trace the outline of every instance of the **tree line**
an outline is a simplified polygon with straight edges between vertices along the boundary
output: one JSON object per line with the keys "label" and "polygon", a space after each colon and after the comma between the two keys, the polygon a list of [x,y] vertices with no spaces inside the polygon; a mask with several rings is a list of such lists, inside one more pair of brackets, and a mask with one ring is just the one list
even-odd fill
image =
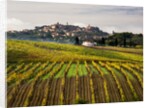
{"label": "tree line", "polygon": [[113,46],[128,47],[136,47],[138,46],[143,47],[143,34],[135,34],[127,32],[122,32],[124,33],[114,33],[106,38],[104,37],[103,37],[99,40],[95,41],[99,44],[97,45],[104,45]]}

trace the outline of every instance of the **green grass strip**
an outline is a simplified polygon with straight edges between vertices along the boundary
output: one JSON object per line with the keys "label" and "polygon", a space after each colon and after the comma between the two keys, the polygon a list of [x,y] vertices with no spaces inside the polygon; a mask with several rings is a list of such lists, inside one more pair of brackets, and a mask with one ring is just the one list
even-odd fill
{"label": "green grass strip", "polygon": [[55,78],[60,78],[64,77],[64,72],[66,68],[66,64],[64,64],[61,69],[54,77]]}
{"label": "green grass strip", "polygon": [[70,67],[69,71],[68,72],[67,77],[71,77],[76,76],[76,64],[72,64]]}

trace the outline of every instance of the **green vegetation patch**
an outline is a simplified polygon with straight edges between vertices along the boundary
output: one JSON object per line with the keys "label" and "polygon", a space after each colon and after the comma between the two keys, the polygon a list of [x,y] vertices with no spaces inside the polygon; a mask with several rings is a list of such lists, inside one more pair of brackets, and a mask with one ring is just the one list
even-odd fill
{"label": "green vegetation patch", "polygon": [[96,73],[97,75],[99,73],[97,69],[92,66],[94,65],[90,64],[89,66],[91,70],[92,73]]}
{"label": "green vegetation patch", "polygon": [[69,71],[68,72],[67,77],[71,77],[76,76],[76,67],[77,65],[76,64],[72,64],[70,67]]}
{"label": "green vegetation patch", "polygon": [[64,64],[61,69],[54,77],[55,78],[60,78],[64,77],[64,73],[67,65],[65,64]]}
{"label": "green vegetation patch", "polygon": [[99,66],[103,73],[107,75],[110,74],[106,68],[99,65]]}
{"label": "green vegetation patch", "polygon": [[122,77],[122,76],[120,72],[121,71],[119,71],[116,69],[112,67],[112,72],[113,70],[118,77]]}
{"label": "green vegetation patch", "polygon": [[127,69],[126,72],[126,73],[128,77],[130,80],[134,80],[135,78],[130,72],[129,73]]}
{"label": "green vegetation patch", "polygon": [[84,64],[79,64],[79,76],[86,76],[88,73]]}
{"label": "green vegetation patch", "polygon": [[47,73],[47,74],[42,77],[43,80],[47,79],[52,76],[49,74],[52,72],[55,72],[56,68],[60,65],[58,64],[57,64],[51,68],[53,69]]}

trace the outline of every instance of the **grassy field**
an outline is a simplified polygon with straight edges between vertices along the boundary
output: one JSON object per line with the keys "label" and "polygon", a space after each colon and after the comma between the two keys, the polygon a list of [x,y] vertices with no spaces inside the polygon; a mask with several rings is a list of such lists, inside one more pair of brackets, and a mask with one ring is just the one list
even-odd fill
{"label": "grassy field", "polygon": [[103,50],[104,49],[105,50],[109,50],[122,52],[131,53],[138,54],[142,55],[143,53],[143,49],[141,48],[128,48],[120,47],[106,46],[95,46],[94,48],[100,49]]}
{"label": "grassy field", "polygon": [[[50,62],[57,61],[73,61],[78,60],[82,61],[87,60],[98,60],[121,61],[143,61],[143,56],[134,53],[122,52],[121,51],[125,51],[127,49],[123,49],[120,51],[106,50],[105,50],[106,48],[102,50],[102,49],[100,50],[93,48],[86,47],[73,45],[67,44],[54,43],[46,42],[39,42],[25,41],[21,41],[15,40],[17,41],[12,40],[8,40],[7,43],[7,54],[8,62],[28,61],[52,61]],[[141,52],[142,48],[141,50],[137,49],[134,49],[134,51]],[[120,50],[120,48],[116,48],[116,50]],[[127,48],[128,50],[130,49],[128,48]],[[131,50],[133,49],[132,47]]]}
{"label": "grassy field", "polygon": [[46,42],[20,41],[18,40],[8,40],[7,43],[7,99],[7,103],[8,107],[18,107],[35,106],[56,105],[73,104],[96,103],[120,102],[135,101],[143,101],[143,60],[142,49],[125,48],[113,47],[107,47],[91,48],[82,46],[65,44]]}

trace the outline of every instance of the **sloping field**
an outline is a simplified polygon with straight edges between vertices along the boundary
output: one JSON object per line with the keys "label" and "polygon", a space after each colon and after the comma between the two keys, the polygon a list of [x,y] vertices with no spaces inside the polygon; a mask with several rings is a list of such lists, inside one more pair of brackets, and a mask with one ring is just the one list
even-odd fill
{"label": "sloping field", "polygon": [[[7,52],[8,64],[9,62],[28,61],[67,61],[82,60],[80,61],[87,60],[100,60],[119,61],[143,61],[143,57],[144,56],[133,53],[121,52],[111,50],[107,50],[103,49],[104,50],[98,50],[94,48],[85,47],[81,46],[66,44],[55,43],[49,42],[40,42],[26,41],[12,40],[8,40],[7,43]],[[139,52],[139,49],[133,49],[136,50]],[[129,48],[128,49],[129,51]]]}
{"label": "sloping field", "polygon": [[36,106],[55,105],[74,104],[97,103],[119,102],[136,101],[143,101],[143,63],[142,65],[143,57],[141,54],[130,53],[118,51],[113,51],[96,49],[73,45],[59,44],[47,42],[36,42],[26,41],[8,40],[7,45],[7,57],[8,55],[7,64],[7,103],[8,107],[17,107]]}
{"label": "sloping field", "polygon": [[[85,62],[77,63],[71,62],[73,63],[64,62],[59,63],[55,62],[56,63],[44,62],[46,63],[36,62],[38,63],[33,62],[27,69],[27,63],[21,64],[17,63],[15,68],[10,69],[11,68],[11,64],[8,65],[9,73],[7,77],[8,89],[7,87],[8,106],[11,107],[27,106],[56,105],[64,104],[91,103],[117,102],[134,101],[143,101],[143,80],[142,75],[141,77],[142,72],[130,67],[130,65],[136,65],[138,64],[131,63],[125,62],[127,63],[121,63],[121,67],[118,62],[100,62],[102,61],[97,62],[91,61],[93,62]],[[19,67],[23,67],[20,70]],[[95,70],[96,72],[92,72]]]}

